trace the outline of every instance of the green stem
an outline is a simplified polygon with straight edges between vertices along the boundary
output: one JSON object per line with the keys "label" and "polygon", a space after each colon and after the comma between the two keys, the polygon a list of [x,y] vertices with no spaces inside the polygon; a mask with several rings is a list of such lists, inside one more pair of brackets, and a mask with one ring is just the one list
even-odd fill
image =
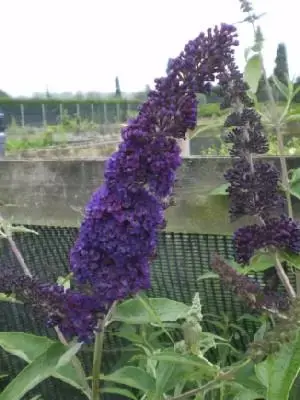
{"label": "green stem", "polygon": [[104,328],[104,324],[100,321],[97,328],[101,330],[95,335],[94,353],[93,356],[92,380],[92,395],[91,400],[99,400],[100,398],[100,374],[102,358],[103,350],[104,338],[105,332]]}
{"label": "green stem", "polygon": [[225,381],[223,382],[230,381],[233,379],[236,372],[248,364],[252,360],[248,359],[247,360],[235,368],[230,370],[229,371],[222,374],[218,374],[220,375],[215,379],[198,388],[194,389],[193,389],[178,396],[172,397],[167,400],[183,400],[193,396],[195,396],[199,394],[204,394],[204,393],[213,389],[219,386],[220,382]]}
{"label": "green stem", "polygon": [[292,298],[292,299],[296,297],[296,295],[295,291],[290,282],[288,277],[285,272],[279,258],[277,253],[276,252],[274,256],[275,262],[275,268],[278,276],[280,280],[284,286],[290,298]]}
{"label": "green stem", "polygon": [[[79,359],[75,356],[71,358],[71,362],[80,380],[82,385],[83,391],[87,396],[90,400],[91,396],[91,392],[92,393],[88,383],[87,384],[86,376],[85,372]],[[64,336],[58,327],[56,326],[54,329],[61,343],[65,345],[66,346],[68,346],[68,343]]]}
{"label": "green stem", "polygon": [[104,319],[99,319],[97,327],[98,331],[95,335],[95,340],[93,356],[92,379],[92,389],[91,400],[100,400],[100,376],[102,359],[103,353],[103,349],[105,333],[105,329],[108,325],[110,323],[110,319],[116,306],[117,302],[114,302],[108,312]]}

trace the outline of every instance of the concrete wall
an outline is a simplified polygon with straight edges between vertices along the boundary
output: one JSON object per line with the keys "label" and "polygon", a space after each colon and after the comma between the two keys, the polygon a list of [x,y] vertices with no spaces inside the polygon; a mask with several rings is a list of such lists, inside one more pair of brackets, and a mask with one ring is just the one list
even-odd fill
{"label": "concrete wall", "polygon": [[[78,226],[82,217],[82,210],[90,195],[102,183],[105,160],[69,160],[65,161],[49,160],[34,161],[30,160],[6,160],[0,161],[0,211],[4,217],[13,219],[16,223],[61,226]],[[206,233],[230,233],[239,225],[237,224],[231,225],[228,219],[228,204],[226,196],[209,196],[209,192],[224,182],[223,173],[230,166],[231,158],[219,157],[186,157],[178,174],[178,182],[176,186],[176,197],[177,205],[167,210],[168,230],[175,232]],[[288,169],[300,167],[300,157],[289,157],[288,162]],[[296,201],[295,206],[296,216],[300,216],[300,202]],[[279,165],[278,158],[271,158],[267,159]],[[239,224],[247,221],[239,221]]]}

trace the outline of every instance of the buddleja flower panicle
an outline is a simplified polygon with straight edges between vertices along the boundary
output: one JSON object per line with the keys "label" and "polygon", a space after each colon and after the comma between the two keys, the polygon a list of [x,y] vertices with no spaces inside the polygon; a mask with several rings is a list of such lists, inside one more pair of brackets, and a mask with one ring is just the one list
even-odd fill
{"label": "buddleja flower panicle", "polygon": [[201,33],[197,38],[186,45],[183,52],[175,59],[169,61],[166,77],[155,79],[155,89],[149,92],[147,101],[140,107],[137,117],[129,122],[122,130],[123,141],[117,150],[106,163],[104,185],[95,192],[87,205],[84,219],[81,225],[79,235],[70,255],[71,269],[78,284],[87,284],[96,297],[105,303],[122,299],[139,291],[150,287],[150,262],[155,257],[159,231],[165,227],[164,212],[173,194],[176,170],[181,165],[179,139],[185,139],[188,129],[194,129],[197,123],[197,92],[205,93],[210,90],[211,84],[219,75],[226,71],[226,66],[233,61],[233,49],[238,43],[236,39],[236,29],[232,26],[224,24],[212,30],[208,30],[207,34]]}
{"label": "buddleja flower panicle", "polygon": [[240,274],[219,256],[215,255],[211,263],[212,270],[218,274],[222,283],[229,287],[235,293],[252,309],[261,310],[279,310],[283,311],[288,309],[290,303],[286,294],[281,294],[277,292],[268,292],[261,287],[258,281],[247,276]]}
{"label": "buddleja flower panicle", "polygon": [[25,306],[30,308],[36,316],[44,320],[49,327],[53,327],[58,326],[62,333],[68,338],[77,337],[79,341],[89,342],[93,337],[98,320],[107,310],[105,304],[98,301],[92,296],[86,295],[81,292],[69,289],[65,290],[61,285],[42,282],[39,279],[17,274],[13,271],[7,270],[1,275],[0,292],[9,295],[14,295],[16,299],[22,302]]}
{"label": "buddleja flower panicle", "polygon": [[246,265],[249,263],[256,251],[261,249],[280,250],[290,251],[297,254],[300,253],[300,227],[299,223],[283,214],[280,218],[272,218],[266,221],[265,225],[260,225],[256,224],[243,227],[237,230],[234,235],[233,241],[236,261],[241,264]]}
{"label": "buddleja flower panicle", "polygon": [[224,175],[229,185],[227,190],[230,198],[230,207],[229,212],[232,221],[236,220],[241,217],[248,215],[261,217],[265,219],[275,215],[273,214],[284,213],[285,199],[279,191],[280,175],[276,167],[269,163],[261,161],[253,161],[251,166],[248,160],[241,157],[237,160],[233,162],[233,167],[228,169]]}
{"label": "buddleja flower panicle", "polygon": [[228,65],[225,71],[217,75],[220,87],[220,93],[222,97],[221,109],[231,108],[234,105],[241,103],[246,107],[253,107],[253,102],[247,94],[247,91],[249,88],[245,81],[243,79],[243,74],[240,72],[233,59]]}

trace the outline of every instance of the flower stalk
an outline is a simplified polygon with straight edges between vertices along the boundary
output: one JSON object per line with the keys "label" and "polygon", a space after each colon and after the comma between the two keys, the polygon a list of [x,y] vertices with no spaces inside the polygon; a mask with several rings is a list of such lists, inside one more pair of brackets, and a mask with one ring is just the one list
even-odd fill
{"label": "flower stalk", "polygon": [[275,252],[274,256],[275,264],[275,268],[278,276],[280,280],[284,286],[290,298],[292,299],[296,297],[296,293],[288,277],[283,268],[282,264],[280,260],[277,252]]}
{"label": "flower stalk", "polygon": [[99,321],[97,328],[100,331],[95,333],[95,339],[93,356],[92,379],[92,393],[91,400],[99,400],[100,398],[100,375],[102,359],[105,332],[104,325],[103,321]]}
{"label": "flower stalk", "polygon": [[[283,135],[281,128],[281,118],[278,113],[277,106],[264,64],[262,49],[262,35],[260,29],[256,27],[255,21],[257,20],[252,16],[253,9],[250,4],[250,8],[243,10],[248,13],[248,20],[252,26],[256,43],[258,46],[258,54],[260,61],[262,76],[264,80],[269,101],[271,118],[272,118],[272,125],[276,134],[281,170],[281,178],[285,194],[288,214],[289,218],[293,218],[293,210],[288,171],[284,148]],[[279,278],[291,297],[295,297],[295,292],[282,266],[279,258],[275,255],[276,259],[275,267]],[[297,294],[300,294],[300,274],[298,270],[296,273],[296,282]],[[261,39],[259,44],[257,40],[258,36]],[[243,7],[243,0],[241,0],[242,5]]]}
{"label": "flower stalk", "polygon": [[101,398],[100,391],[100,379],[101,365],[103,356],[103,352],[105,333],[105,329],[111,321],[111,318],[115,309],[117,302],[114,302],[110,308],[104,319],[99,319],[98,322],[95,334],[95,339],[93,355],[92,379],[92,387],[91,400],[98,400]]}

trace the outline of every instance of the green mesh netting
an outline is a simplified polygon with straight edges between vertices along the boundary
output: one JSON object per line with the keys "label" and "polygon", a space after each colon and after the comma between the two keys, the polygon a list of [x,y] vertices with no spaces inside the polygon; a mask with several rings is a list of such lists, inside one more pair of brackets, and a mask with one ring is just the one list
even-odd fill
{"label": "green mesh netting", "polygon": [[[190,303],[194,295],[198,290],[202,301],[204,313],[220,314],[224,312],[236,321],[238,317],[247,311],[233,294],[221,285],[217,279],[198,280],[200,275],[209,271],[210,258],[216,252],[225,257],[232,257],[232,242],[231,237],[214,235],[167,233],[161,233],[159,242],[157,258],[152,267],[152,288],[149,292],[149,296],[158,297],[165,297],[186,303]],[[68,275],[68,254],[77,234],[77,228],[35,226],[26,226],[38,232],[38,236],[31,234],[17,234],[15,239],[31,271],[42,279],[55,282],[58,276]],[[45,335],[55,338],[54,333],[31,315],[28,311],[24,312],[22,305],[0,303],[0,331],[20,331],[31,332],[38,335]],[[56,380],[49,379],[38,387],[33,393],[41,393],[45,400],[63,400],[68,399],[79,400],[85,398],[67,385]],[[104,369],[111,370],[117,363],[122,355],[123,342],[114,337],[107,335],[105,344]],[[20,360],[0,351],[0,374],[8,373],[13,378],[24,365]],[[2,240],[0,244],[0,256],[1,268],[20,268],[6,241]],[[82,356],[85,365],[88,369],[91,364],[91,354],[88,349]],[[256,327],[249,322],[243,321],[243,326],[250,334]],[[244,347],[246,344],[241,336],[237,339],[237,345]],[[3,386],[8,381],[0,381],[0,391]],[[107,396],[107,399],[120,399],[116,396]]]}

